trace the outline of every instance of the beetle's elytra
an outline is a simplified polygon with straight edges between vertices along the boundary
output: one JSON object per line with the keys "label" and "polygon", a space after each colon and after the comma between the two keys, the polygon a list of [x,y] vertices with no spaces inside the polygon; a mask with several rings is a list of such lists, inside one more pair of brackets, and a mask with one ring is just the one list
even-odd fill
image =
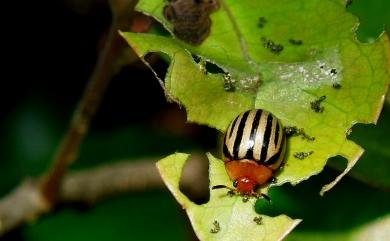
{"label": "beetle's elytra", "polygon": [[[227,172],[229,176],[233,181],[234,191],[246,195],[250,195],[258,197],[261,195],[267,198],[267,196],[256,193],[255,190],[258,186],[267,183],[274,177],[275,173],[280,167],[283,162],[286,150],[286,140],[283,128],[279,120],[272,114],[264,110],[258,109],[254,109],[242,113],[233,120],[226,131],[223,144],[223,150],[225,166]],[[213,189],[227,187],[223,185],[214,186]]]}

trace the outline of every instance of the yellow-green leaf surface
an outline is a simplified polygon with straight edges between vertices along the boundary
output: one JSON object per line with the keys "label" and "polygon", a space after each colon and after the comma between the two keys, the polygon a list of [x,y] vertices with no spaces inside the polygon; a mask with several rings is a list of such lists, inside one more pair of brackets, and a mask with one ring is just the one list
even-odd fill
{"label": "yellow-green leaf surface", "polygon": [[[356,123],[372,123],[377,121],[389,83],[389,39],[384,33],[377,41],[371,44],[360,44],[355,37],[355,30],[358,24],[357,19],[346,11],[344,1],[328,0],[302,0],[258,1],[246,0],[240,1],[226,0],[220,2],[220,9],[211,14],[212,24],[210,36],[198,47],[191,46],[177,39],[149,34],[123,33],[124,37],[141,57],[150,52],[161,52],[167,54],[171,60],[165,82],[168,91],[180,101],[186,109],[189,121],[207,125],[224,131],[231,120],[241,112],[253,108],[262,108],[274,113],[282,122],[284,126],[296,126],[304,129],[307,134],[316,138],[311,142],[296,136],[290,139],[285,168],[278,177],[278,185],[288,182],[295,184],[320,172],[330,157],[340,155],[348,160],[347,168],[335,181],[324,187],[323,191],[330,189],[337,181],[351,169],[364,151],[360,146],[346,138],[346,133]],[[229,92],[224,91],[223,74],[206,73],[199,64],[194,61],[192,55],[200,56],[217,65],[232,76],[232,81],[237,91]],[[163,8],[167,1],[139,1],[137,9],[154,17],[172,32],[172,25],[163,18]],[[262,38],[268,39],[285,47],[278,55],[265,48]],[[310,103],[325,95],[327,98],[320,104],[325,108],[322,113],[313,112]],[[303,160],[293,158],[296,152],[314,152]],[[258,26],[260,17],[267,19],[263,27]],[[292,44],[290,39],[303,41],[301,45]],[[333,84],[341,84],[341,89],[334,88]]]}
{"label": "yellow-green leaf surface", "polygon": [[[166,89],[172,95],[185,107],[189,121],[210,126],[224,132],[232,119],[245,110],[259,108],[270,111],[279,118],[284,126],[295,126],[302,129],[310,136],[315,137],[315,141],[309,141],[298,136],[289,139],[285,166],[278,176],[276,186],[287,182],[296,184],[320,172],[329,158],[338,155],[344,157],[348,162],[346,169],[335,181],[325,186],[322,191],[327,191],[349,171],[363,153],[363,149],[357,144],[347,139],[347,134],[355,123],[373,123],[377,121],[390,80],[389,73],[390,48],[388,36],[384,33],[372,44],[363,44],[356,41],[355,32],[359,20],[345,10],[345,0],[281,0],[275,1],[261,0],[257,1],[249,0],[220,0],[220,8],[211,14],[212,25],[209,37],[199,46],[195,47],[178,40],[174,36],[168,37],[154,34],[122,33],[123,36],[140,57],[152,52],[161,52],[170,57],[170,63],[165,80]],[[230,232],[240,232],[240,237],[246,237],[255,227],[239,230],[239,222],[229,226],[231,231],[226,230],[226,218],[234,220],[253,211],[251,206],[236,202],[234,198],[223,198],[207,211],[214,214],[214,210],[225,210],[217,213],[230,216],[220,216],[221,232],[216,234],[209,233],[214,217],[195,210],[201,210],[212,203],[216,196],[207,204],[202,206],[193,206],[186,197],[174,188],[173,184],[177,185],[176,181],[166,181],[178,179],[184,161],[173,162],[171,157],[159,163],[160,168],[165,167],[161,173],[170,189],[178,200],[186,208],[196,232],[203,241]],[[141,0],[137,6],[138,10],[157,19],[172,34],[173,27],[163,16],[163,9],[167,1],[161,0],[146,1]],[[216,65],[231,76],[231,81],[236,90],[228,92],[224,90],[224,74],[207,72],[201,64],[194,60],[194,55]],[[220,179],[217,184],[232,185],[220,160],[218,165],[212,167],[209,174],[224,173],[225,177]],[[280,232],[284,233],[294,226],[289,218],[283,216],[281,220],[263,218],[267,220],[274,220],[277,230],[282,225]],[[321,104],[324,109],[320,114],[311,110],[311,102],[318,100],[322,95],[327,97]],[[266,40],[283,46],[283,50],[277,54],[265,46]],[[245,240],[277,240],[282,234],[270,237],[264,229],[258,239],[241,239]],[[302,160],[294,158],[296,152],[313,152],[310,156]],[[259,17],[267,21],[259,28]],[[261,226],[255,230],[260,232]],[[231,238],[230,234],[223,238]]]}
{"label": "yellow-green leaf surface", "polygon": [[[186,211],[197,235],[200,240],[237,241],[262,240],[267,241],[280,240],[286,236],[301,220],[294,220],[284,215],[272,217],[257,214],[254,209],[254,200],[250,198],[248,202],[243,202],[243,198],[239,196],[228,196],[226,190],[212,190],[210,193],[210,200],[206,204],[198,205],[189,200],[179,189],[179,184],[185,162],[190,155],[179,153],[175,153],[159,161],[157,164],[158,169],[165,183],[176,199]],[[208,156],[210,163],[209,167],[210,183],[211,186],[228,182],[229,178],[225,172],[223,162],[215,158],[209,154]],[[220,229],[216,229],[214,222],[218,223]],[[262,220],[258,222],[254,221],[255,217]]]}

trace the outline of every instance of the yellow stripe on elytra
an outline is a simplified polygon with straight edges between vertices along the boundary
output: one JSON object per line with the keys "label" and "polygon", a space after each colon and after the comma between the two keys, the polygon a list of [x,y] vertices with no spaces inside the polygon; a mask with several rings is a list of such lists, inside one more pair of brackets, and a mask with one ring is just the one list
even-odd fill
{"label": "yellow stripe on elytra", "polygon": [[239,151],[238,155],[239,159],[241,159],[245,157],[248,151],[248,148],[250,148],[249,144],[250,140],[250,136],[256,112],[255,110],[251,110],[249,114],[244,126],[243,133],[242,137],[240,141]]}
{"label": "yellow stripe on elytra", "polygon": [[255,144],[253,152],[253,156],[255,160],[260,160],[261,155],[261,151],[263,143],[264,133],[268,115],[268,112],[263,111],[261,116],[260,119],[259,126],[257,130],[255,141]]}

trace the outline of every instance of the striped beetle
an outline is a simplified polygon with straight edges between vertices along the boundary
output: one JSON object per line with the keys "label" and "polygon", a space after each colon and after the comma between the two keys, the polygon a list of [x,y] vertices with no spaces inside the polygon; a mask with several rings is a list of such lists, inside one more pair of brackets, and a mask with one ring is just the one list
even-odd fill
{"label": "striped beetle", "polygon": [[223,185],[216,185],[211,189],[226,188],[236,193],[258,197],[262,196],[269,201],[269,197],[263,194],[258,194],[255,190],[258,186],[262,185],[270,181],[281,166],[283,162],[286,150],[286,138],[280,121],[273,115],[265,110],[258,109],[254,109],[242,113],[231,122],[225,134],[223,146],[224,161],[226,170],[229,176],[233,181],[234,189]]}

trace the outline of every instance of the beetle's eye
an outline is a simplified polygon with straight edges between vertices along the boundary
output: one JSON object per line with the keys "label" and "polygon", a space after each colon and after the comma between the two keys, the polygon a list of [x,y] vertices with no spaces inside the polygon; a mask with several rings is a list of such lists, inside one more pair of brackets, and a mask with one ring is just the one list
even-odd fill
{"label": "beetle's eye", "polygon": [[236,179],[233,183],[233,186],[236,187],[238,186],[238,181]]}

